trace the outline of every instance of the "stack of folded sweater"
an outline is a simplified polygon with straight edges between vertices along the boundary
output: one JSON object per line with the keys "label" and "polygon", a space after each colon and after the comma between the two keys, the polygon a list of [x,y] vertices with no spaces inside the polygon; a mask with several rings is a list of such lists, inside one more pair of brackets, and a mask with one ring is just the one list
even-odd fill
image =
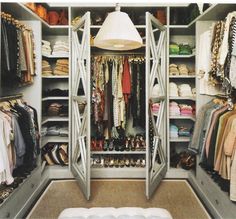
{"label": "stack of folded sweater", "polygon": [[170,136],[171,138],[186,137],[190,137],[191,133],[189,128],[185,127],[179,127],[173,124],[170,124]]}
{"label": "stack of folded sweater", "polygon": [[179,104],[180,110],[180,114],[184,116],[192,116],[193,114],[193,110],[192,106],[185,104]]}
{"label": "stack of folded sweater", "polygon": [[48,61],[44,60],[42,62],[42,75],[47,76],[51,76],[52,75],[52,71],[51,66]]}
{"label": "stack of folded sweater", "polygon": [[56,42],[54,46],[53,45],[53,50],[52,55],[59,56],[68,56],[69,54],[69,46],[68,42],[60,41],[61,40],[57,41]]}
{"label": "stack of folded sweater", "polygon": [[152,92],[152,98],[158,97],[161,96],[161,89],[159,84],[155,84],[153,87]]}
{"label": "stack of folded sweater", "polygon": [[169,67],[169,74],[172,75],[179,75],[179,73],[178,66],[175,64],[170,64]]}
{"label": "stack of folded sweater", "polygon": [[178,127],[176,125],[172,124],[170,124],[170,137],[173,138],[178,138]]}
{"label": "stack of folded sweater", "polygon": [[185,97],[188,96],[193,96],[192,91],[192,90],[189,84],[182,84],[178,86],[179,90],[179,96]]}
{"label": "stack of folded sweater", "polygon": [[69,93],[69,90],[68,89],[64,90],[57,88],[53,89],[43,90],[43,95],[42,93],[43,97],[51,96],[54,96],[67,97]]}
{"label": "stack of folded sweater", "polygon": [[178,85],[177,87],[176,83],[172,82],[170,82],[169,87],[170,96],[178,96]]}
{"label": "stack of folded sweater", "polygon": [[171,101],[169,105],[169,112],[170,116],[176,116],[180,115],[180,108],[178,104],[179,103],[177,103],[173,101]]}
{"label": "stack of folded sweater", "polygon": [[154,114],[158,114],[160,106],[160,104],[158,103],[153,103],[152,106],[152,111]]}
{"label": "stack of folded sweater", "polygon": [[45,40],[42,40],[42,55],[46,56],[50,56],[52,51],[50,44],[50,42]]}
{"label": "stack of folded sweater", "polygon": [[53,73],[56,75],[68,75],[69,71],[69,64],[68,59],[58,59],[56,63],[55,69],[54,69]]}
{"label": "stack of folded sweater", "polygon": [[55,136],[68,137],[68,126],[64,126],[60,127],[61,126],[53,125],[55,126],[43,127],[41,130],[41,135],[44,136]]}
{"label": "stack of folded sweater", "polygon": [[181,137],[189,137],[191,134],[189,129],[185,127],[180,127],[178,131],[178,136]]}
{"label": "stack of folded sweater", "polygon": [[62,104],[58,103],[51,103],[48,107],[47,111],[47,115],[50,116],[59,116],[60,112],[62,108]]}
{"label": "stack of folded sweater", "polygon": [[178,66],[179,72],[179,74],[182,75],[188,75],[189,71],[186,65],[185,64],[181,64]]}

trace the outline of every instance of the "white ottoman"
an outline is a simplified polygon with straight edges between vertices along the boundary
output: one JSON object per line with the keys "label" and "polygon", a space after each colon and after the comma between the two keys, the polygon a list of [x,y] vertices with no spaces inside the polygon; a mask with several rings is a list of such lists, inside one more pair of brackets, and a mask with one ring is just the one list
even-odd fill
{"label": "white ottoman", "polygon": [[159,208],[146,208],[148,209],[132,207],[114,208],[109,207],[103,208],[99,208],[95,207],[97,208],[69,208],[62,211],[59,216],[58,219],[172,219],[172,217],[170,213],[165,209]]}

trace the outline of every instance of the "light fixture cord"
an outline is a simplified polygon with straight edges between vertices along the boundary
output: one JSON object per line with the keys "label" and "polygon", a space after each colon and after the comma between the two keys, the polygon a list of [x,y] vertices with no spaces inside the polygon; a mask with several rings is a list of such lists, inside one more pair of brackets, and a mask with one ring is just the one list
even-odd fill
{"label": "light fixture cord", "polygon": [[120,7],[119,3],[116,3],[115,11],[120,11],[121,7]]}

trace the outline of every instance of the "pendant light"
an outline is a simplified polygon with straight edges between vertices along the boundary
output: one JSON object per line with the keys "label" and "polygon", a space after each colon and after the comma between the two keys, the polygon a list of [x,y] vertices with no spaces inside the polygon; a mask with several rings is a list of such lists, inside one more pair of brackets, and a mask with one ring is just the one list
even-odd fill
{"label": "pendant light", "polygon": [[128,14],[120,11],[120,6],[116,4],[116,10],[113,12],[109,13],[104,22],[102,26],[98,32],[94,40],[94,44],[95,46],[103,49],[112,50],[130,50],[140,48],[142,45],[142,39],[139,34],[133,23],[129,17]]}

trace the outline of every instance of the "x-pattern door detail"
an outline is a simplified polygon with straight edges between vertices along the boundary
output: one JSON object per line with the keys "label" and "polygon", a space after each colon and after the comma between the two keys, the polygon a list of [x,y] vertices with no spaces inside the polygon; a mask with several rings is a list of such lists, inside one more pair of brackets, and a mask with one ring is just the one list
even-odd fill
{"label": "x-pattern door detail", "polygon": [[90,195],[90,127],[90,14],[88,11],[80,20],[78,24],[72,28],[71,34],[72,36],[72,41],[71,45],[72,51],[72,60],[71,64],[72,68],[72,96],[71,100],[72,108],[71,118],[72,122],[72,146],[71,159],[72,163],[71,168],[72,172],[77,180],[86,198],[89,199]]}
{"label": "x-pattern door detail", "polygon": [[[167,170],[166,155],[166,145],[167,141],[166,136],[166,119],[167,109],[166,74],[166,28],[155,18],[151,14],[147,12],[146,15],[146,88],[146,109],[148,113],[146,116],[146,129],[150,132],[153,128],[153,138],[149,137],[148,132],[146,137],[147,149],[146,193],[147,198],[150,198],[164,176]],[[150,105],[152,103],[159,103],[159,109],[157,114],[153,115]],[[153,88],[155,84],[158,84],[159,89],[158,90],[159,93],[155,95],[155,99],[152,95],[153,93]]]}

